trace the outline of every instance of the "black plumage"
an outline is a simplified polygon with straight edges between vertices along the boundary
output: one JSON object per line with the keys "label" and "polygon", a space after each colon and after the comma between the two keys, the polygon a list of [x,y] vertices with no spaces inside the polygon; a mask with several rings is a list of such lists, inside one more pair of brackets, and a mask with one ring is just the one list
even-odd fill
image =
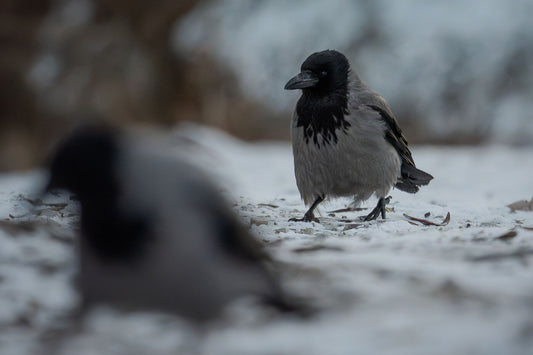
{"label": "black plumage", "polygon": [[81,206],[81,234],[79,242],[79,265],[77,285],[85,308],[97,304],[105,304],[128,310],[157,310],[171,312],[202,321],[216,316],[226,304],[242,296],[254,296],[283,310],[294,309],[287,300],[276,276],[268,266],[269,258],[260,245],[237,220],[216,188],[197,168],[163,152],[157,145],[112,129],[91,127],[79,130],[65,139],[59,146],[51,160],[49,189],[59,188],[69,190],[78,196]]}
{"label": "black plumage", "polygon": [[386,101],[380,95],[365,84],[350,67],[348,60],[342,53],[332,50],[327,50],[311,54],[302,64],[300,73],[288,81],[285,88],[289,90],[302,89],[302,94],[297,104],[292,121],[291,132],[296,180],[301,195],[306,205],[310,206],[303,218],[292,220],[301,221],[318,221],[314,216],[314,210],[323,200],[333,197],[353,196],[355,205],[366,200],[375,194],[379,199],[375,208],[364,220],[376,219],[380,215],[385,219],[385,206],[389,200],[386,196],[393,186],[403,191],[414,193],[418,191],[420,186],[428,184],[433,177],[416,167],[406,139]]}

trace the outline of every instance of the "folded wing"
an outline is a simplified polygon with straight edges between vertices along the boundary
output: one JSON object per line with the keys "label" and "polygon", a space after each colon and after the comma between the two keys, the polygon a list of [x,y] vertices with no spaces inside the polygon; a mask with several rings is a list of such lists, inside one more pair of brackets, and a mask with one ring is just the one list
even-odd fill
{"label": "folded wing", "polygon": [[401,174],[395,186],[396,187],[401,190],[410,193],[414,193],[418,192],[420,186],[427,185],[433,178],[433,176],[419,169],[417,169],[408,146],[408,143],[397,121],[389,110],[386,109],[377,105],[369,105],[367,106],[379,113],[380,117],[386,126],[385,134],[385,138],[395,149],[398,153],[402,161],[401,170]]}

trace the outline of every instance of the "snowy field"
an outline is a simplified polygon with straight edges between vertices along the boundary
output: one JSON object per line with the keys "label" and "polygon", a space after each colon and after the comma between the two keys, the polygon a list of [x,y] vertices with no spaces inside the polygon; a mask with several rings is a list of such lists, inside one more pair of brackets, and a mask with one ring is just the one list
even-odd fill
{"label": "snowy field", "polygon": [[[75,270],[73,251],[77,218],[75,204],[66,196],[50,196],[42,201],[36,200],[36,193],[44,182],[40,172],[0,175],[0,354],[231,354],[532,354],[533,345],[533,211],[512,211],[505,205],[533,197],[533,148],[483,147],[414,147],[413,154],[417,165],[436,177],[415,196],[393,190],[387,221],[361,222],[358,217],[370,211],[330,213],[347,205],[349,200],[333,201],[320,207],[320,223],[287,222],[290,217],[301,217],[305,211],[295,184],[290,146],[285,143],[242,143],[219,132],[188,125],[180,133],[200,143],[192,152],[178,144],[172,148],[191,157],[211,173],[234,204],[234,209],[279,262],[285,286],[293,293],[309,297],[319,310],[309,319],[279,316],[244,300],[230,306],[224,316],[212,323],[199,327],[179,318],[160,314],[121,314],[105,309],[95,310],[79,322],[69,317],[78,301],[69,281]],[[408,219],[404,214],[441,224],[449,211],[451,218],[447,225],[425,225]],[[371,199],[364,207],[373,207],[376,201]]]}

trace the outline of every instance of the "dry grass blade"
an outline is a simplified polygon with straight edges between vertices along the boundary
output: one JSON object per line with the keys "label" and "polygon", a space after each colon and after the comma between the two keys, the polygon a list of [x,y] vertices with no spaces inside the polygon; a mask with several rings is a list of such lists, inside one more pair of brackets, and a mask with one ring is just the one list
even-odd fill
{"label": "dry grass blade", "polygon": [[[437,223],[424,219],[418,218],[404,214],[404,218],[405,217],[410,221],[418,222],[419,223],[426,226],[445,226],[449,224],[451,217],[450,212],[448,212],[445,218],[441,223]],[[412,224],[414,223],[409,222]]]}
{"label": "dry grass blade", "polygon": [[356,208],[349,207],[345,208],[332,211],[327,212],[329,213],[336,213],[353,212],[366,210],[369,208]]}
{"label": "dry grass blade", "polygon": [[343,231],[345,231],[358,228],[364,226],[364,224],[360,223],[351,223],[344,226]]}
{"label": "dry grass blade", "polygon": [[0,229],[12,235],[16,235],[22,233],[26,233],[34,231],[37,227],[37,223],[30,221],[26,221],[18,222],[6,220],[0,220]]}
{"label": "dry grass blade", "polygon": [[60,211],[69,205],[67,204],[69,203],[45,203],[40,199],[31,199],[21,195],[18,196],[23,200],[31,204],[36,207],[43,207],[51,209],[55,211]]}
{"label": "dry grass blade", "polygon": [[259,203],[258,206],[264,207],[279,208],[279,206],[277,205],[266,203]]}
{"label": "dry grass blade", "polygon": [[505,253],[498,253],[483,255],[482,256],[470,257],[469,260],[474,261],[489,261],[500,260],[510,258],[519,258],[519,259],[523,258],[527,256],[533,255],[533,249],[520,249],[513,252]]}
{"label": "dry grass blade", "polygon": [[517,201],[506,206],[509,207],[513,212],[516,211],[533,211],[533,198],[529,201],[525,200]]}
{"label": "dry grass blade", "polygon": [[315,246],[297,248],[292,250],[295,253],[302,253],[318,251],[322,250],[339,251],[343,251],[343,248],[335,246],[321,245],[313,245]]}
{"label": "dry grass blade", "polygon": [[518,233],[516,231],[512,230],[502,235],[495,238],[496,239],[500,240],[505,241],[509,240],[517,236]]}

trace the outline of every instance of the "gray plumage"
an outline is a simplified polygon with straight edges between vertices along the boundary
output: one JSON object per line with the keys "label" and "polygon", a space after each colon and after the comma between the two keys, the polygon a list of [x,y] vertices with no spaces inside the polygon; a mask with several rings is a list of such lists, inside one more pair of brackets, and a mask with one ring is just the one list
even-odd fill
{"label": "gray plumage", "polygon": [[63,142],[51,162],[49,189],[62,188],[75,192],[81,202],[81,237],[79,243],[79,269],[76,282],[85,308],[100,303],[128,310],[150,309],[176,313],[194,319],[203,320],[216,316],[226,304],[244,295],[255,296],[268,303],[287,309],[278,281],[265,265],[268,259],[258,243],[238,222],[215,187],[195,168],[173,157],[163,155],[159,149],[139,142],[117,132],[93,128],[80,131]]}
{"label": "gray plumage", "polygon": [[295,173],[297,185],[304,203],[311,206],[302,220],[306,221],[314,220],[313,209],[326,197],[352,196],[356,205],[375,194],[379,199],[378,205],[366,219],[375,219],[381,214],[385,219],[386,196],[393,186],[407,192],[414,193],[418,191],[420,185],[426,185],[434,177],[416,168],[405,138],[390,108],[382,96],[367,86],[351,69],[346,57],[337,51],[324,51],[310,55],[302,65],[302,72],[287,83],[285,89],[302,89],[302,96],[298,102],[292,121],[291,128]]}

